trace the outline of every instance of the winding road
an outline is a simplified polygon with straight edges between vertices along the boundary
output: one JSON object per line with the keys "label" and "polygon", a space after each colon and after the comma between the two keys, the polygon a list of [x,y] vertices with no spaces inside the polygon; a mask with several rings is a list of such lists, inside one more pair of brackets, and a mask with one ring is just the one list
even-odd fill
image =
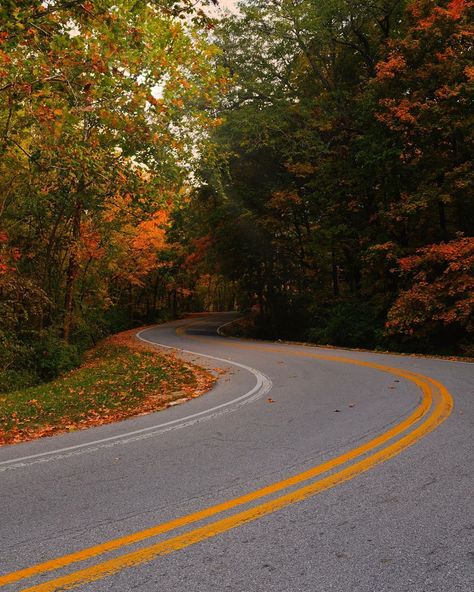
{"label": "winding road", "polygon": [[137,337],[166,349],[177,349],[182,357],[210,368],[225,370],[214,389],[204,396],[164,411],[113,424],[0,449],[0,590],[7,592],[48,592],[76,589],[86,592],[300,592],[472,592],[474,588],[474,480],[473,475],[474,365],[461,362],[226,338],[217,334],[218,327],[236,317],[233,313],[203,315],[144,330]]}

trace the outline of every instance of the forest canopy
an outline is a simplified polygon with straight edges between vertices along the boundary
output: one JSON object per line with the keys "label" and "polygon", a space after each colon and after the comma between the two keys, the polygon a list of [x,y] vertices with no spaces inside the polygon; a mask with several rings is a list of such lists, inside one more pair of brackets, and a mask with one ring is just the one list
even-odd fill
{"label": "forest canopy", "polygon": [[229,91],[220,98],[220,116],[224,122],[211,133],[215,151],[202,168],[203,187],[195,193],[185,218],[188,229],[193,218],[196,235],[207,237],[207,258],[202,258],[204,270],[239,284],[241,306],[256,309],[255,333],[272,338],[295,338],[336,345],[445,353],[469,351],[473,328],[473,113],[473,3],[465,0],[377,0],[371,3],[354,0],[251,0],[239,3],[240,13],[219,21],[213,36],[220,50],[220,61],[230,74]]}
{"label": "forest canopy", "polygon": [[174,262],[165,239],[173,209],[186,198],[186,185],[205,137],[217,121],[212,108],[226,81],[222,68],[216,62],[216,48],[207,40],[205,14],[194,10],[192,2],[72,1],[40,1],[2,2],[0,10],[0,90],[2,99],[0,110],[0,308],[0,372],[4,377],[9,369],[17,371],[26,379],[46,378],[76,363],[80,349],[91,345],[101,335],[134,322],[136,299],[145,299],[151,321]]}

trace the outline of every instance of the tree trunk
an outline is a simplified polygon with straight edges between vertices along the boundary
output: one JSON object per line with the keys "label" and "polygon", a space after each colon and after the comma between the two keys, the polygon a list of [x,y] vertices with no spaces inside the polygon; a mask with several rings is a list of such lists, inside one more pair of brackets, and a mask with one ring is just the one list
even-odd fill
{"label": "tree trunk", "polygon": [[331,248],[332,273],[333,295],[337,297],[340,294],[339,285],[338,271],[335,253],[334,243]]}
{"label": "tree trunk", "polygon": [[80,229],[83,206],[82,192],[81,187],[76,202],[73,218],[72,237],[72,242],[66,274],[65,301],[65,308],[63,326],[63,337],[66,342],[69,342],[73,322],[74,302],[74,293],[75,283],[79,268],[79,263],[77,255],[77,242],[80,236]]}
{"label": "tree trunk", "polygon": [[172,317],[175,318],[177,317],[178,309],[177,294],[177,290],[175,289],[173,289],[172,294]]}
{"label": "tree trunk", "polygon": [[129,283],[128,288],[128,306],[127,304],[129,321],[131,326],[133,325],[134,317],[134,298],[133,287],[131,283]]}

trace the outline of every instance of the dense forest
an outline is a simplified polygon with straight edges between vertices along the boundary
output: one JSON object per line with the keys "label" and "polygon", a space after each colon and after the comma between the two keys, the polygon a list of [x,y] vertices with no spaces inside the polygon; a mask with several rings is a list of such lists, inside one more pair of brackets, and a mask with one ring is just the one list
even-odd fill
{"label": "dense forest", "polygon": [[196,255],[206,250],[199,267],[216,281],[215,274],[239,286],[239,306],[255,309],[254,332],[259,336],[308,340],[321,343],[445,353],[450,351],[467,352],[472,331],[474,242],[472,238],[473,218],[473,118],[472,3],[464,1],[338,0],[250,0],[240,4],[240,15],[222,20],[213,33],[230,80],[228,92],[220,99],[219,115],[224,121],[211,134],[214,150],[201,169],[203,185],[195,191],[180,223],[188,236],[194,234]]}
{"label": "dense forest", "polygon": [[106,334],[196,310],[238,309],[252,314],[248,331],[261,337],[297,339],[346,346],[472,355],[474,292],[473,184],[473,3],[467,0],[244,0],[236,12],[217,12],[210,2],[159,0],[1,0],[0,15],[0,392],[47,380],[78,364],[82,352]]}

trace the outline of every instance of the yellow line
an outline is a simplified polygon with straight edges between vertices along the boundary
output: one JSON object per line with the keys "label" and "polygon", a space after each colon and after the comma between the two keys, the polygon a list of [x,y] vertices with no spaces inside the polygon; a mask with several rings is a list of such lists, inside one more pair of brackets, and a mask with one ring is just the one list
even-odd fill
{"label": "yellow line", "polygon": [[[97,556],[192,523],[269,495],[312,478],[341,465],[385,443],[408,429],[428,412],[432,396],[432,390],[426,379],[442,392],[444,401],[451,401],[451,397],[444,387],[428,378],[406,371],[363,361],[331,356],[323,356],[290,350],[275,350],[279,353],[286,353],[308,357],[365,366],[392,373],[414,382],[421,388],[423,395],[421,403],[409,417],[383,434],[364,444],[338,457],[292,477],[245,495],[175,520],[123,537],[15,572],[0,577],[0,584],[9,584],[34,575],[61,568],[76,562],[83,561]],[[289,499],[300,491],[304,491],[317,485],[313,484],[277,499]],[[171,541],[165,541],[147,548],[152,550]],[[169,539],[173,541],[189,537],[192,533]],[[118,562],[119,558],[107,561],[98,565],[107,565],[111,562]],[[146,551],[146,549],[121,557],[128,557]],[[317,483],[330,482],[334,475]],[[253,349],[269,350],[269,348],[258,348],[258,346],[249,346]],[[343,475],[350,469],[345,469],[336,475]],[[256,510],[255,509],[236,515],[240,516]],[[206,526],[193,532],[201,531],[210,528]],[[236,516],[215,524],[225,523]],[[275,502],[268,502],[258,507],[262,507]],[[93,568],[89,568],[76,573],[82,573]],[[378,453],[369,458],[377,458]],[[35,586],[32,590],[42,589]],[[358,467],[361,462],[352,466]],[[177,329],[182,331],[185,327]],[[416,429],[412,434],[418,433]],[[425,426],[426,422],[419,427]],[[383,451],[389,450],[390,446]]]}
{"label": "yellow line", "polygon": [[247,494],[177,519],[119,538],[27,568],[5,575],[0,577],[0,585],[10,584],[23,579],[49,571],[55,570],[77,562],[92,558],[98,555],[156,536],[209,517],[282,490],[312,478],[339,466],[381,445],[405,431],[420,419],[428,412],[431,402],[431,395],[429,387],[422,381],[401,372],[398,375],[414,381],[422,389],[423,395],[420,405],[403,421],[384,433],[356,448],[313,468],[281,481]]}
{"label": "yellow line", "polygon": [[411,432],[385,448],[358,462],[318,481],[255,507],[170,539],[75,572],[65,576],[22,590],[21,592],[56,592],[69,589],[104,578],[124,569],[148,562],[159,556],[168,554],[247,523],[261,517],[348,480],[397,454],[430,432],[449,416],[452,406],[452,400],[445,388],[432,381],[438,387],[435,407],[429,418]]}

